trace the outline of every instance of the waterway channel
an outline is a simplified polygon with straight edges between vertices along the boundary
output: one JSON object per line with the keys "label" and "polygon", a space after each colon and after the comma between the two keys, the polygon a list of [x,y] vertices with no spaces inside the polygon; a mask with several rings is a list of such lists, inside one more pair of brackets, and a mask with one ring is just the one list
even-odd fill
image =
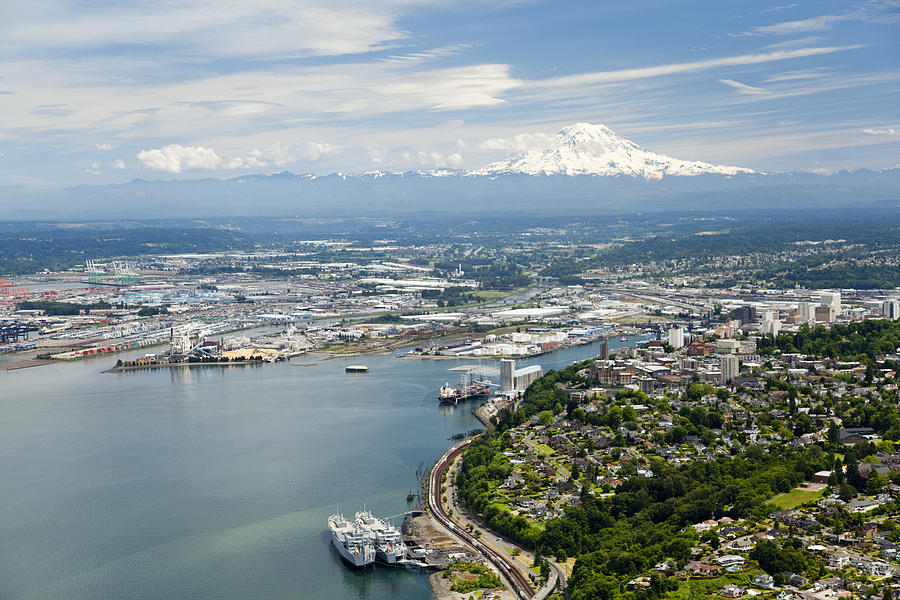
{"label": "waterway channel", "polygon": [[[325,518],[338,508],[349,515],[364,505],[380,516],[400,515],[407,510],[406,493],[418,487],[417,468],[430,466],[452,443],[449,436],[481,426],[471,414],[472,405],[438,406],[437,388],[459,377],[448,369],[470,361],[399,360],[393,354],[322,361],[311,355],[272,365],[205,367],[100,374],[118,359],[134,359],[146,351],[0,373],[0,599],[315,598],[421,599],[431,597],[426,576],[381,568],[359,573],[347,570],[329,544]],[[557,369],[597,353],[597,345],[587,345],[519,362]],[[346,375],[343,368],[350,363],[370,366],[367,375]],[[610,348],[626,345],[614,339]]]}

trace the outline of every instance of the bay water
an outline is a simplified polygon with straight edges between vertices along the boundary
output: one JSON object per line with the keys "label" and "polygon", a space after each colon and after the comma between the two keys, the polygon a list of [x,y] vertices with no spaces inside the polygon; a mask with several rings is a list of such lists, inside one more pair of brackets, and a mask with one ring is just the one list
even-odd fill
{"label": "bay water", "polygon": [[[417,469],[427,469],[451,445],[450,436],[481,426],[471,413],[472,402],[440,407],[435,396],[441,384],[458,382],[458,374],[448,369],[474,360],[418,360],[386,355],[326,360],[306,355],[275,365],[214,366],[103,373],[117,358],[134,359],[146,351],[0,373],[0,599],[88,599],[313,598],[426,599],[432,597],[426,575],[378,567],[357,573],[346,568],[331,546],[325,519],[338,509],[349,516],[364,506],[400,525],[409,491],[418,492]],[[540,363],[546,371],[595,355],[600,349],[595,343],[517,362],[517,366]],[[344,373],[347,364],[366,364],[371,371],[363,376]],[[626,343],[611,339],[610,348],[636,343],[637,337]]]}

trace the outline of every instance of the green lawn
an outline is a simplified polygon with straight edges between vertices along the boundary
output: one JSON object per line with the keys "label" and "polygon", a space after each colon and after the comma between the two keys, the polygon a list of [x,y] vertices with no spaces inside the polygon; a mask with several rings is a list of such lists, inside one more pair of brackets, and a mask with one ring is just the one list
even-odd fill
{"label": "green lawn", "polygon": [[812,491],[800,489],[794,489],[789,492],[776,495],[767,502],[780,510],[790,509],[801,505],[810,501],[815,501],[821,498],[824,494],[824,490],[820,491]]}
{"label": "green lawn", "polygon": [[731,573],[712,579],[693,579],[679,582],[679,588],[666,594],[665,598],[684,600],[691,600],[698,597],[704,598],[709,597],[718,597],[717,592],[726,585],[731,584],[735,584],[744,587],[748,587],[752,575],[759,572],[758,570],[752,570],[738,573]]}
{"label": "green lawn", "polygon": [[552,448],[545,444],[537,444],[536,447],[544,456],[549,456],[555,453],[555,452]]}

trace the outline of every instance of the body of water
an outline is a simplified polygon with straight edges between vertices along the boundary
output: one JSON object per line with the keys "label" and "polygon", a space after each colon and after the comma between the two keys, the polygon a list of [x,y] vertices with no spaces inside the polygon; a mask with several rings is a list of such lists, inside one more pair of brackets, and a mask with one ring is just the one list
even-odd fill
{"label": "body of water", "polygon": [[[100,374],[118,358],[132,359],[145,351],[0,374],[0,599],[308,598],[430,598],[428,579],[417,573],[379,568],[357,573],[345,568],[331,547],[325,519],[338,508],[350,516],[364,505],[380,516],[400,515],[407,510],[406,493],[418,490],[417,467],[429,467],[451,443],[449,436],[481,426],[471,414],[472,405],[439,406],[435,397],[442,383],[459,379],[448,369],[470,361],[400,360],[390,355],[319,361],[310,355],[274,365],[189,368]],[[518,362],[557,369],[597,353],[592,344]],[[345,365],[368,364],[368,375],[345,375]],[[611,348],[626,345],[611,339]]]}

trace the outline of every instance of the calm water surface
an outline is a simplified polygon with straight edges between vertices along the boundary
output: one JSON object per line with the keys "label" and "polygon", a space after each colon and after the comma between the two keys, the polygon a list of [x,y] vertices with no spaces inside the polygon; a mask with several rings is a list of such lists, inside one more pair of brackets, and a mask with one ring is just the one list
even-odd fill
{"label": "calm water surface", "polygon": [[[480,426],[470,412],[472,404],[441,408],[435,399],[439,386],[459,377],[447,369],[470,361],[401,360],[386,355],[315,362],[314,356],[275,365],[179,369],[100,374],[113,363],[107,358],[0,373],[0,599],[193,598],[318,598],[419,599],[432,597],[426,576],[381,568],[359,573],[346,569],[330,546],[325,520],[337,507],[350,515],[364,505],[385,518],[407,511],[406,493],[418,487],[417,467],[431,464],[451,443],[447,437]],[[557,369],[597,353],[596,346],[583,346],[521,362]],[[343,369],[349,362],[369,365],[369,375],[346,375]],[[118,356],[133,359],[145,351]]]}

